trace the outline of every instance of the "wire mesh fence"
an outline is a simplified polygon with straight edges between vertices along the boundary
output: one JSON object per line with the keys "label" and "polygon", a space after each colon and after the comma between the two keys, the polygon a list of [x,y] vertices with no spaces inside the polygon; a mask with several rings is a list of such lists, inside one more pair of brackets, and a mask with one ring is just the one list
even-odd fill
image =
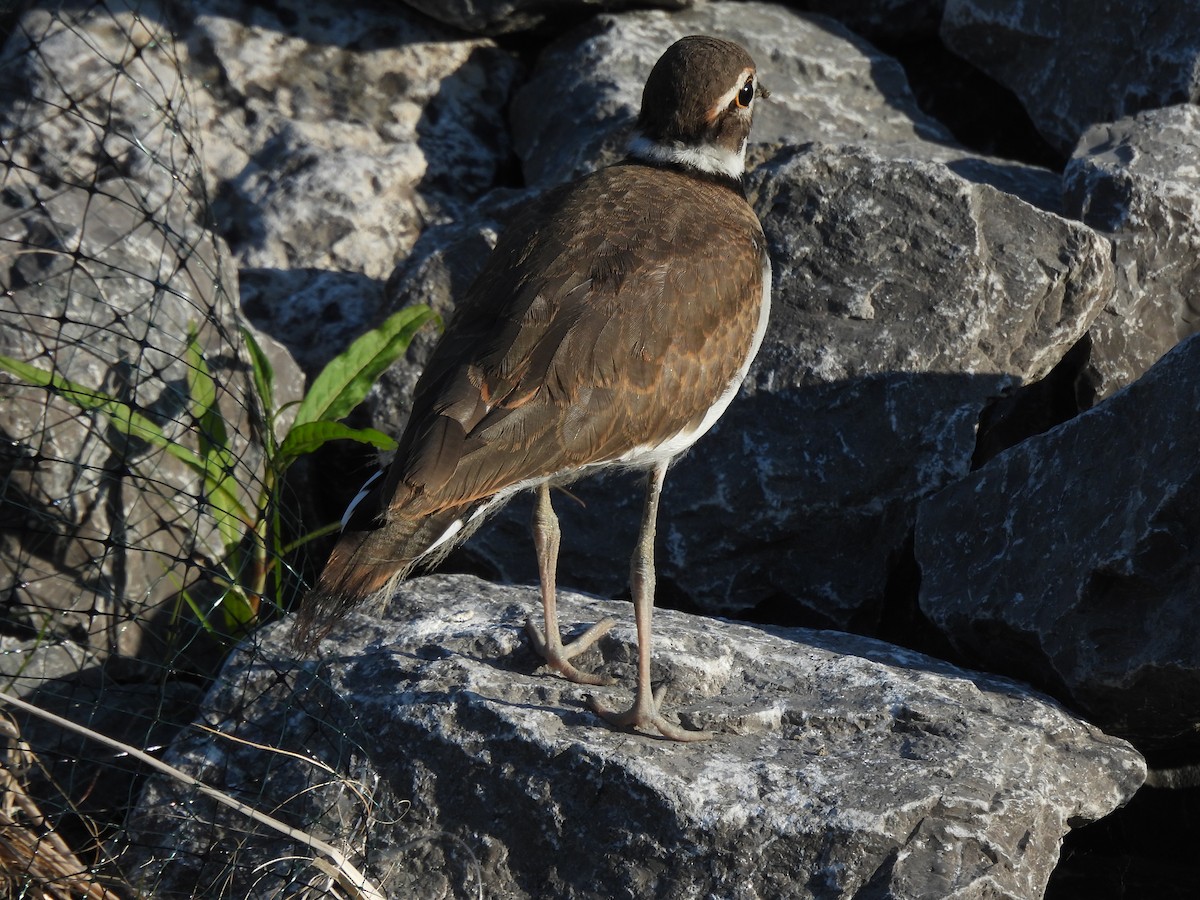
{"label": "wire mesh fence", "polygon": [[[401,818],[402,805],[354,782],[352,740],[324,754],[330,789],[307,793],[283,783],[240,785],[242,809],[216,814],[210,794],[193,782],[146,796],[164,798],[155,815],[194,821],[195,845],[162,846],[145,813],[136,823],[130,815],[168,741],[188,727],[199,749],[224,739],[195,725],[207,686],[236,641],[295,601],[303,586],[303,522],[286,497],[286,469],[319,440],[284,442],[286,415],[269,356],[239,312],[236,275],[228,250],[211,229],[199,124],[168,4],[113,1],[0,8],[0,530],[0,685],[11,715],[0,716],[0,895],[17,897],[238,896],[371,896],[320,857],[303,835],[326,833],[363,847],[363,822]],[[254,856],[250,834],[279,825],[298,829],[296,859],[271,862]],[[295,683],[305,668],[276,672],[281,682]],[[279,753],[280,767],[316,765]],[[262,753],[273,754],[277,736],[262,735]],[[188,872],[166,884],[163,871]],[[110,738],[107,744],[67,723]],[[287,821],[263,824],[262,813]]]}

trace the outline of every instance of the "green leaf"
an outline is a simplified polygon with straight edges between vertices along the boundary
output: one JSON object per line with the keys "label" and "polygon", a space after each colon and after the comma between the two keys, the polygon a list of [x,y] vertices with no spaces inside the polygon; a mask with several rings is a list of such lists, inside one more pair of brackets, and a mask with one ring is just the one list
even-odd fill
{"label": "green leaf", "polygon": [[254,518],[248,514],[237,498],[231,479],[221,480],[207,459],[167,436],[159,426],[124,402],[103,392],[81,386],[58,374],[0,354],[0,367],[30,385],[48,389],[79,408],[105,414],[116,429],[126,436],[162,449],[189,467],[204,479],[208,501],[223,532],[237,523],[253,528]]}
{"label": "green leaf", "polygon": [[249,354],[256,393],[262,405],[262,413],[266,422],[271,422],[275,412],[274,386],[275,382],[275,373],[268,357],[250,329],[242,326],[241,333]]}
{"label": "green leaf", "polygon": [[[217,403],[217,386],[204,358],[204,352],[194,327],[190,327],[186,349],[187,379],[192,413],[197,425],[197,444],[204,467],[203,475],[210,494],[221,497],[236,496],[237,487],[233,474],[237,462],[228,442],[228,430]],[[240,544],[242,532],[234,510],[222,508],[223,515],[217,516],[223,544],[228,549]]]}
{"label": "green leaf", "polygon": [[396,312],[378,327],[362,335],[345,351],[330,361],[313,382],[299,406],[293,427],[311,422],[340,420],[350,413],[364,398],[377,377],[406,350],[417,330],[430,320],[441,318],[426,306],[411,306]]}
{"label": "green leaf", "polygon": [[280,446],[278,455],[281,467],[284,467],[299,456],[312,452],[329,441],[337,439],[346,439],[374,446],[383,450],[395,449],[396,442],[386,434],[370,428],[356,429],[339,422],[317,421],[293,426]]}

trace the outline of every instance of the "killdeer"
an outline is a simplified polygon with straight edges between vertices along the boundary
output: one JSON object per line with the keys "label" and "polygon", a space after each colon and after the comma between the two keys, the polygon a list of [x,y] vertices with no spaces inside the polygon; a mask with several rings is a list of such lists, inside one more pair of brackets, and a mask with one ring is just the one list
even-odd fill
{"label": "killdeer", "polygon": [[611,723],[682,740],[706,739],[711,733],[685,729],[663,718],[651,681],[651,621],[655,588],[654,539],[659,501],[668,465],[711,427],[732,401],[760,345],[768,319],[771,273],[763,231],[743,192],[742,180],[754,102],[762,94],[753,60],[739,45],[712,37],[690,35],[670,46],[648,75],[633,141],[624,161],[543,194],[511,221],[451,320],[416,388],[412,412],[391,465],[365,486],[346,513],[343,533],[297,620],[297,641],[309,646],[354,604],[394,584],[415,566],[435,563],[518,491],[537,491],[533,528],[546,630],[527,624],[532,642],[551,668],[577,683],[606,684],[605,678],[578,670],[570,661],[615,624],[607,618],[564,646],[557,621],[555,576],[560,533],[549,490],[586,475],[616,468],[649,470],[645,503],[630,572],[638,639],[638,689],[631,709],[618,713],[593,700],[594,710]]}

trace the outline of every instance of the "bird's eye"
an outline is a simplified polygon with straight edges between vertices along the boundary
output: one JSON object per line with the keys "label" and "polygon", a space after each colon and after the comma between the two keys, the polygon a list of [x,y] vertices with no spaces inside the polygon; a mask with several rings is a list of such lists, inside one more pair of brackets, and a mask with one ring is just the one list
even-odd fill
{"label": "bird's eye", "polygon": [[736,103],[738,107],[743,108],[749,107],[755,95],[755,87],[753,77],[749,77],[746,81],[736,97]]}

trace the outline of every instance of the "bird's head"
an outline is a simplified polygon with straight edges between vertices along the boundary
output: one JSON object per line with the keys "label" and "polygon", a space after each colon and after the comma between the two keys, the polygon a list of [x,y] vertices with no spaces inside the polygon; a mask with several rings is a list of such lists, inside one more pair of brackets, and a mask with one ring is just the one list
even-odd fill
{"label": "bird's head", "polygon": [[669,47],[654,66],[645,85],[637,127],[628,152],[633,158],[654,164],[667,164],[738,180],[744,175],[746,149],[755,101],[768,94],[758,83],[755,62],[739,44],[713,37],[696,35],[682,38]]}

